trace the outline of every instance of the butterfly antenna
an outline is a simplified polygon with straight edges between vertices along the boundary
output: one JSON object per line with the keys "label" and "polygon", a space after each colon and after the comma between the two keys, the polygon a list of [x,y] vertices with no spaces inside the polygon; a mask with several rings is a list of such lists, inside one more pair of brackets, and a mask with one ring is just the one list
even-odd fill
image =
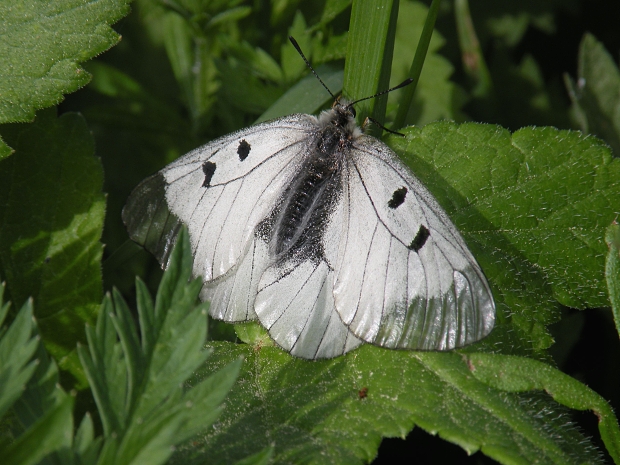
{"label": "butterfly antenna", "polygon": [[305,56],[296,40],[291,36],[289,36],[289,40],[303,59],[308,67],[312,72],[321,84],[327,91],[334,100],[336,98],[333,94],[321,79],[315,71]]}
{"label": "butterfly antenna", "polygon": [[348,103],[347,107],[348,106],[350,107],[362,101],[375,98],[406,86],[412,83],[414,79],[410,78],[409,78],[404,81],[398,85],[394,87],[380,92],[371,96],[367,97]]}

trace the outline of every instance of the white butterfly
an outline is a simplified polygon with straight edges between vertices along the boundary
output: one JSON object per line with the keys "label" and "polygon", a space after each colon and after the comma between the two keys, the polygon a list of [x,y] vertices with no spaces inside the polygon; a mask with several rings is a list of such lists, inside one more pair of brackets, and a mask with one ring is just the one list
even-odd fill
{"label": "white butterfly", "polygon": [[365,134],[356,126],[353,105],[337,100],[331,110],[325,111],[318,117],[297,114],[259,124],[222,137],[185,155],[141,183],[131,195],[122,215],[131,238],[151,251],[165,267],[181,224],[187,225],[194,258],[193,274],[204,279],[201,299],[211,301],[210,313],[214,318],[230,322],[259,321],[278,345],[296,356],[309,359],[328,358],[343,354],[366,342],[389,348],[447,350],[463,346],[485,337],[494,326],[495,306],[489,285],[463,239],[432,195],[382,142]]}

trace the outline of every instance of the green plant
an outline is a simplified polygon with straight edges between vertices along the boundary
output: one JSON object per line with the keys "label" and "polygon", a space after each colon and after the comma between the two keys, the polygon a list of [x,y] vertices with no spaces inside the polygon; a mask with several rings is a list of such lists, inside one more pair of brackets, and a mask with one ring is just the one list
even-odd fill
{"label": "green plant", "polygon": [[[592,35],[583,40],[579,54],[582,65],[575,79],[565,78],[573,102],[562,96],[560,79],[544,79],[545,62],[525,53],[518,61],[513,52],[533,30],[556,35],[562,15],[574,15],[581,2],[466,2],[445,0],[437,11],[440,34],[434,33],[411,106],[400,92],[365,102],[358,109],[360,123],[367,114],[406,135],[385,138],[446,209],[489,278],[498,306],[498,324],[492,334],[479,344],[449,353],[401,352],[365,346],[343,357],[317,362],[298,360],[267,344],[259,328],[246,325],[236,331],[248,344],[232,343],[236,336],[228,325],[209,322],[212,354],[203,365],[199,349],[183,372],[193,386],[244,356],[238,378],[213,429],[182,444],[170,460],[179,463],[247,461],[361,463],[373,460],[383,437],[405,437],[416,425],[473,453],[478,450],[501,463],[596,463],[601,460],[592,443],[572,424],[568,408],[595,411],[606,453],[620,464],[620,435],[616,418],[601,396],[559,370],[577,341],[584,340],[574,322],[596,312],[571,310],[613,306],[618,321],[618,240],[614,222],[620,203],[620,165],[605,142],[583,133],[592,132],[616,148],[617,67]],[[265,4],[236,1],[135,1],[134,11],[116,26],[125,39],[98,59],[78,65],[117,43],[119,36],[108,26],[128,13],[127,1],[58,1],[50,5],[11,0],[0,6],[0,22],[7,38],[0,46],[5,79],[0,80],[0,267],[12,302],[33,298],[38,330],[32,328],[27,310],[7,316],[21,336],[0,350],[0,393],[6,449],[20,447],[19,407],[8,410],[25,378],[57,380],[54,359],[64,374],[38,418],[56,418],[68,432],[60,442],[42,427],[31,436],[40,446],[32,464],[53,450],[76,457],[142,458],[128,452],[145,389],[157,382],[145,375],[147,338],[131,329],[129,313],[118,292],[102,300],[104,286],[129,296],[137,273],[153,288],[161,273],[147,254],[131,255],[119,214],[128,193],[140,180],[193,147],[258,120],[296,112],[316,112],[331,100],[302,62],[285,38],[293,34],[332,91],[361,98],[400,82],[409,74],[428,8],[415,1],[327,1],[323,3],[277,0]],[[102,435],[94,434],[95,423],[87,417],[73,434],[71,390],[90,387],[97,402]],[[200,310],[190,310],[190,297],[197,284],[177,287],[194,325],[166,326],[170,343],[200,324]],[[168,457],[168,446],[193,430],[190,419],[184,435],[168,432],[167,441],[151,443],[161,461]],[[49,375],[33,374],[32,356],[44,361],[43,348],[31,341],[39,330],[52,359],[40,363]],[[183,393],[178,389],[152,418],[164,424]],[[121,386],[133,386],[125,407],[106,399]],[[87,83],[91,83],[55,109],[40,110]],[[617,368],[618,347],[596,355]],[[131,363],[121,376],[113,359],[122,352]],[[512,132],[497,125],[470,123],[472,119],[510,127],[555,125],[561,128],[529,127]],[[148,306],[144,285],[138,284],[139,309]],[[155,327],[140,309],[141,330]],[[145,426],[144,440],[159,437]],[[98,330],[83,331],[84,323],[96,323]],[[415,453],[423,457],[424,447],[417,442]],[[463,73],[453,73],[463,56]],[[552,323],[563,332],[550,333]],[[107,371],[92,368],[102,362]]]}
{"label": "green plant", "polygon": [[[31,300],[26,302],[11,325],[0,333],[0,351],[4,361],[0,375],[3,390],[0,400],[0,413],[5,413],[12,403],[14,416],[10,425],[12,441],[5,437],[0,449],[4,463],[19,465],[38,463],[42,460],[52,463],[75,464],[165,463],[172,453],[174,446],[207,429],[221,413],[221,404],[236,379],[241,363],[239,359],[205,377],[201,382],[184,387],[188,378],[209,356],[211,351],[203,349],[207,329],[206,304],[194,305],[202,283],[197,280],[189,283],[192,259],[187,234],[182,233],[169,267],[164,274],[154,303],[142,281],[137,280],[137,304],[140,326],[139,336],[128,305],[117,292],[104,298],[95,327],[86,327],[88,347],[78,347],[78,352],[97,405],[97,412],[103,427],[103,435],[95,437],[95,428],[90,415],[86,413],[74,435],[72,410],[74,398],[59,386],[57,366],[40,343]],[[2,302],[3,284],[0,288],[0,325],[4,321],[10,305]]]}

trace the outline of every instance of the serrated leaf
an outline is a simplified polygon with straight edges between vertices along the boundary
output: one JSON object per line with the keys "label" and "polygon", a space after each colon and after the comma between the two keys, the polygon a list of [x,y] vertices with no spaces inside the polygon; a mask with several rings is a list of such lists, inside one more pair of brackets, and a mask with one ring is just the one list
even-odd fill
{"label": "serrated leaf", "polygon": [[326,25],[330,22],[352,4],[352,0],[327,0],[323,9],[320,21],[315,25],[314,24],[313,29],[318,29]]}
{"label": "serrated leaf", "polygon": [[1,137],[0,138],[0,161],[5,158],[11,155],[14,151],[11,147],[10,147],[3,141]]}
{"label": "serrated leaf", "polygon": [[103,175],[100,161],[95,156],[92,136],[82,116],[68,112],[57,119],[54,111],[41,112],[35,123],[29,125],[17,124],[4,126],[5,139],[16,149],[18,156],[13,156],[0,162],[0,269],[7,282],[7,288],[13,301],[23,301],[32,296],[37,303],[36,314],[42,336],[47,348],[59,361],[60,365],[82,380],[74,351],[76,342],[83,339],[83,322],[92,321],[102,296],[101,267],[102,246],[99,240],[102,234],[105,203],[102,191]]}
{"label": "serrated leaf", "polygon": [[94,398],[97,404],[99,416],[103,425],[104,433],[108,435],[115,431],[121,430],[126,415],[125,404],[128,394],[127,369],[124,363],[121,344],[117,344],[116,333],[110,316],[114,310],[111,297],[107,294],[103,299],[95,328],[87,325],[86,332],[88,347],[78,346],[77,352],[87,377]]}
{"label": "serrated leaf", "polygon": [[[281,47],[281,66],[284,77],[287,82],[294,82],[296,78],[306,71],[307,67],[305,63],[301,58],[295,48],[291,46],[291,42],[287,40]],[[293,37],[297,42],[308,60],[312,60],[313,54],[311,36],[306,32],[307,26],[304,16],[300,11],[296,11],[293,22],[288,31],[289,37]]]}
{"label": "serrated leaf", "polygon": [[[359,463],[373,459],[382,436],[405,436],[415,424],[463,447],[469,454],[479,450],[505,464],[520,456],[524,463],[565,463],[598,462],[592,445],[569,424],[562,409],[549,399],[512,395],[477,384],[459,354],[390,351],[366,346],[335,360],[312,362],[299,361],[274,348],[212,343],[216,353],[206,362],[208,371],[242,354],[247,358],[241,376],[214,431],[204,438],[194,438],[200,446],[177,458],[177,463],[198,463],[206,456],[215,461],[232,462],[266,447],[275,438],[275,462]],[[573,132],[544,128],[527,128],[514,134],[493,125],[434,123],[421,128],[407,128],[404,137],[390,137],[390,142],[415,170],[459,227],[490,280],[498,303],[498,324],[489,338],[465,351],[487,348],[508,353],[538,353],[552,342],[544,327],[555,319],[556,300],[578,299],[585,305],[594,305],[601,296],[604,262],[600,244],[607,212],[603,205],[620,203],[618,163],[599,140]],[[571,274],[565,276],[557,271],[568,268]],[[571,261],[580,263],[579,271]]]}
{"label": "serrated leaf", "polygon": [[235,465],[268,465],[273,463],[274,450],[273,446],[268,446],[261,451],[235,463]]}
{"label": "serrated leaf", "polygon": [[[409,127],[406,139],[393,137],[391,143],[436,197],[463,234],[491,281],[498,280],[501,272],[502,287],[496,297],[501,301],[509,288],[514,298],[535,299],[516,304],[525,308],[533,304],[539,313],[546,294],[564,305],[580,308],[604,306],[608,303],[604,281],[604,230],[616,215],[611,206],[620,204],[620,162],[612,158],[608,148],[600,140],[572,131],[562,131],[552,128],[525,128],[512,134],[496,126],[473,124],[436,123],[421,129]],[[521,274],[527,269],[534,272],[529,276]],[[537,291],[530,295],[530,284]],[[502,272],[496,267],[501,263]]]}
{"label": "serrated leaf", "polygon": [[[416,425],[459,445],[471,454],[478,450],[493,458],[509,464],[514,457],[521,457],[522,463],[548,463],[569,464],[592,458],[592,446],[574,429],[570,429],[569,441],[557,437],[558,429],[547,430],[546,424],[555,414],[563,425],[569,419],[544,400],[534,405],[521,397],[493,389],[472,377],[465,360],[457,353],[429,353],[387,350],[366,345],[349,354],[332,360],[308,361],[293,358],[276,347],[259,349],[228,343],[212,343],[215,352],[204,368],[209,372],[242,355],[246,358],[239,378],[226,402],[226,409],[212,431],[194,439],[195,449],[188,449],[174,457],[173,463],[203,463],[206,457],[213,462],[232,463],[273,444],[275,463],[366,463],[374,457],[382,436],[404,436]],[[536,409],[549,409],[545,415],[534,415]],[[200,371],[195,379],[202,379]],[[365,396],[358,394],[364,388]]]}
{"label": "serrated leaf", "polygon": [[94,427],[92,419],[89,413],[86,413],[83,418],[75,434],[74,443],[74,448],[78,454],[84,457],[89,457],[85,459],[85,463],[94,463],[94,457],[90,457],[93,451],[94,439]]}
{"label": "serrated leaf", "polygon": [[223,408],[222,403],[230,391],[237,379],[242,363],[242,359],[237,359],[211,375],[198,384],[194,386],[191,379],[187,384],[189,388],[185,397],[190,414],[179,435],[180,438],[185,439],[204,430],[206,424],[210,424],[214,422],[221,413]]}
{"label": "serrated leaf", "polygon": [[145,381],[144,389],[137,401],[136,415],[147,415],[151,407],[156,406],[179,387],[207,357],[209,353],[203,352],[201,353],[195,349],[201,347],[206,337],[206,313],[202,307],[198,306],[182,321],[168,327],[164,326],[160,337],[153,353],[147,379]]}
{"label": "serrated leaf", "polygon": [[37,362],[36,371],[25,387],[20,397],[14,406],[13,410],[25,430],[34,426],[38,421],[52,410],[57,408],[65,399],[67,395],[59,384],[58,368],[54,360],[50,358],[43,345],[38,344],[36,356]]}
{"label": "serrated leaf", "polygon": [[[73,418],[72,414],[74,398],[66,394],[59,384],[58,368],[55,362],[50,358],[43,345],[38,343],[39,338],[37,329],[32,318],[30,332],[36,336],[36,370],[23,389],[19,398],[13,405],[13,412],[19,423],[19,428],[15,428],[15,432],[19,433],[14,442],[4,449],[0,446],[0,455],[3,459],[3,463],[39,463],[44,456],[52,463],[71,463],[74,455],[71,449],[73,436]],[[16,355],[24,348],[15,346]]]}
{"label": "serrated leaf", "polygon": [[38,463],[46,456],[53,451],[70,446],[73,433],[73,423],[72,418],[73,398],[67,395],[59,405],[50,410],[25,433],[2,452],[3,464],[10,465],[34,465]]}
{"label": "serrated leaf", "polygon": [[78,64],[103,52],[118,42],[120,37],[110,26],[128,13],[129,0],[65,0],[50,2],[42,2],[34,0],[5,0],[0,5],[0,35],[4,38],[0,44],[1,69],[0,76],[0,123],[26,121],[33,119],[36,110],[53,105],[61,101],[64,94],[77,90],[90,81],[90,76]]}
{"label": "serrated leaf", "polygon": [[[192,268],[191,249],[186,231],[182,231],[179,235],[160,285],[154,305],[143,284],[138,282],[139,319],[142,327],[142,341],[140,339],[128,306],[117,291],[105,297],[96,328],[87,328],[89,351],[80,346],[78,352],[91,386],[104,429],[104,443],[98,460],[99,464],[164,463],[172,453],[174,445],[186,440],[190,435],[203,431],[216,419],[222,409],[220,405],[236,378],[240,362],[234,363],[188,390],[184,389],[184,383],[210,354],[202,348],[206,338],[207,324],[205,304],[196,304],[202,284],[198,279],[188,283]],[[93,442],[87,453],[92,454],[99,444]]]}
{"label": "serrated leaf", "polygon": [[[95,465],[102,438],[94,439],[93,423],[87,413],[74,438],[73,433],[73,408],[74,398],[66,394],[59,384],[58,370],[54,361],[50,359],[42,344],[38,344],[38,336],[32,340],[37,343],[36,363],[32,365],[37,369],[26,385],[19,386],[21,395],[13,405],[13,414],[18,423],[12,426],[13,440],[0,442],[0,455],[2,462],[19,464],[52,463],[65,464],[80,463],[84,465]],[[21,312],[13,324],[21,324]],[[36,335],[36,327],[32,325],[31,332]],[[17,361],[18,357],[14,356],[6,360]],[[0,385],[0,392],[4,390],[5,385]],[[18,352],[24,348],[15,346]],[[32,324],[34,320],[30,317],[28,321]]]}
{"label": "serrated leaf", "polygon": [[617,419],[608,403],[599,395],[583,384],[554,368],[538,361],[521,357],[507,356],[480,353],[467,356],[468,363],[474,377],[496,388],[510,392],[520,392],[536,390],[546,392],[558,402],[570,408],[578,410],[590,410],[598,417],[600,433],[615,463],[620,463],[620,430]]}
{"label": "serrated leaf", "polygon": [[584,132],[596,135],[605,140],[612,148],[616,156],[620,156],[620,72],[613,59],[602,44],[592,34],[586,34],[580,43],[577,83],[573,83],[569,78],[566,82],[574,109],[577,113],[581,128]]}
{"label": "serrated leaf", "polygon": [[556,27],[556,16],[558,12],[575,12],[579,4],[574,0],[551,0],[543,2],[535,0],[523,0],[517,3],[498,2],[494,0],[469,1],[472,11],[472,15],[478,22],[484,24],[479,29],[485,31],[484,41],[492,37],[500,40],[509,46],[514,46],[521,41],[529,26],[533,26],[547,33],[553,32]]}
{"label": "serrated leaf", "polygon": [[[28,299],[24,304],[9,327],[0,326],[0,370],[0,417],[4,416],[6,412],[22,393],[27,383],[33,375],[38,365],[33,356],[39,344],[39,339],[34,332],[32,300]],[[5,284],[0,282],[0,325],[3,324],[10,304],[3,301]]]}
{"label": "serrated leaf", "polygon": [[606,230],[605,240],[609,249],[607,255],[605,273],[611,307],[618,335],[620,335],[620,227],[615,221]]}

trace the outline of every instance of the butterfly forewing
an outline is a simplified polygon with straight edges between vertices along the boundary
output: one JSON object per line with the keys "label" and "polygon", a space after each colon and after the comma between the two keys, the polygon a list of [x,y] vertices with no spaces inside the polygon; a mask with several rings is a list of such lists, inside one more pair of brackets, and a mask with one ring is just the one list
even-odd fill
{"label": "butterfly forewing", "polygon": [[123,219],[132,240],[143,246],[154,255],[163,267],[167,266],[169,256],[175,243],[181,224],[176,216],[170,212],[165,199],[165,181],[161,173],[157,173],[140,183],[134,190],[123,210]]}
{"label": "butterfly forewing", "polygon": [[[295,115],[271,123],[267,132],[264,125],[258,125],[227,136],[191,152],[169,165],[152,178],[163,179],[165,190],[165,203],[170,211],[183,223],[188,226],[194,255],[194,272],[206,281],[217,279],[232,271],[249,248],[257,224],[269,213],[285,185],[295,173],[297,164],[301,162],[299,154],[305,152],[302,147],[309,131],[313,129],[311,116]],[[137,202],[140,195],[140,186],[130,198],[129,204]],[[136,229],[128,226],[131,237]]]}
{"label": "butterfly forewing", "polygon": [[336,269],[334,289],[336,310],[352,332],[365,341],[388,347],[444,350],[465,345],[482,338],[492,330],[495,309],[491,293],[485,278],[461,236],[429,192],[401,163],[386,146],[362,135],[356,142],[347,163],[346,224]]}

